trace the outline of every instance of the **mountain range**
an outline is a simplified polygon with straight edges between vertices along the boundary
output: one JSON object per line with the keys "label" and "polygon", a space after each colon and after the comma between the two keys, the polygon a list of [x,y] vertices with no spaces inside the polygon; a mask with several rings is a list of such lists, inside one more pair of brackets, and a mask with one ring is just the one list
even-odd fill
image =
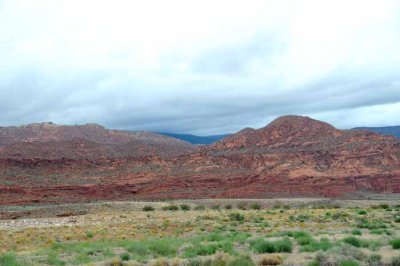
{"label": "mountain range", "polygon": [[185,141],[189,142],[193,144],[211,144],[224,138],[232,134],[212,135],[204,136],[200,136],[189,134],[166,133],[158,133],[160,134],[172,137]]}
{"label": "mountain range", "polygon": [[248,198],[317,196],[332,197],[343,197],[359,193],[400,193],[400,140],[392,136],[387,136],[364,130],[340,130],[324,122],[301,116],[282,116],[260,129],[246,128],[209,145],[194,145],[188,142],[155,133],[111,130],[98,125],[66,126],[44,123],[15,127],[0,128],[0,204],[6,205],[11,204],[77,202],[97,200],[204,198]]}
{"label": "mountain range", "polygon": [[[158,133],[160,134],[173,137],[181,140],[189,142],[193,144],[211,144],[222,139],[227,137],[231,135],[231,134],[210,135],[208,136],[200,136],[189,134],[164,133]],[[385,135],[391,135],[400,138],[400,126],[388,126],[386,127],[357,127],[352,129],[355,130],[366,130]]]}
{"label": "mountain range", "polygon": [[398,138],[400,138],[400,126],[389,126],[385,127],[357,127],[353,129],[358,130],[366,130],[381,134],[394,136]]}

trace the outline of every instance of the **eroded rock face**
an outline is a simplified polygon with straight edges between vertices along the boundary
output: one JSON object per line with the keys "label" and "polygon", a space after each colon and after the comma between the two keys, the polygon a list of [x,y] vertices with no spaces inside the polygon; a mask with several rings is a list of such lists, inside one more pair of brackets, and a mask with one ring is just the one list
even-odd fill
{"label": "eroded rock face", "polygon": [[[398,139],[365,131],[341,131],[328,124],[307,117],[293,116],[285,116],[277,119],[265,127],[257,130],[245,129],[214,144],[176,154],[170,153],[164,154],[155,149],[152,153],[141,152],[139,156],[130,156],[128,152],[115,150],[111,152],[87,148],[86,152],[105,154],[101,157],[82,155],[77,157],[53,158],[54,156],[35,158],[31,156],[4,156],[0,161],[0,204],[12,204],[32,202],[63,202],[86,201],[102,199],[159,199],[182,198],[251,198],[283,196],[316,196],[339,197],[358,192],[377,192],[400,193],[400,143]],[[130,150],[130,142],[126,142],[124,149]],[[80,147],[72,149],[77,154]]]}
{"label": "eroded rock face", "polygon": [[166,136],[149,132],[141,131],[131,131],[109,130],[99,125],[94,124],[90,124],[75,126],[68,126],[58,125],[51,123],[39,123],[16,127],[6,127],[0,128],[0,158],[31,158],[54,159],[66,158],[77,159],[92,159],[105,158],[154,156],[175,156],[193,152],[197,147],[187,142]]}

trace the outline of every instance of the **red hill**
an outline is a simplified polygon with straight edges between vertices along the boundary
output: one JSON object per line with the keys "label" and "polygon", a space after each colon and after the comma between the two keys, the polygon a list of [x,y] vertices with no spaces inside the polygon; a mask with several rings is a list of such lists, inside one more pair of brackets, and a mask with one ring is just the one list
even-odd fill
{"label": "red hill", "polygon": [[[262,129],[245,129],[214,144],[196,149],[186,143],[162,138],[147,133],[139,138],[130,132],[110,131],[98,126],[83,126],[84,130],[80,131],[75,128],[67,128],[71,133],[66,133],[58,128],[64,126],[43,125],[51,128],[51,133],[15,133],[2,138],[7,140],[7,146],[3,146],[2,155],[0,162],[0,203],[7,204],[37,201],[41,202],[82,201],[104,199],[146,199],[236,197],[317,196],[338,197],[370,192],[400,193],[400,143],[398,139],[365,131],[341,131],[326,123],[306,117],[294,116],[284,116],[275,120]],[[68,139],[72,134],[81,140]],[[21,151],[18,156],[10,152]],[[48,136],[45,143],[42,139],[44,135]]]}

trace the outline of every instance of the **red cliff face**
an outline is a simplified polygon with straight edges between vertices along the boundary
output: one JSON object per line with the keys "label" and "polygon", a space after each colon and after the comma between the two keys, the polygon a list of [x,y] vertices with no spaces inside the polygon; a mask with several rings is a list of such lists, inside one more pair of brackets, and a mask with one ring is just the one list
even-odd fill
{"label": "red cliff face", "polygon": [[[246,197],[251,198],[281,196],[320,196],[337,197],[349,195],[355,192],[377,192],[400,193],[400,143],[398,139],[364,131],[341,131],[326,123],[299,116],[285,116],[277,119],[265,127],[257,130],[246,129],[216,143],[197,149],[191,146],[175,152],[177,141],[165,144],[161,147],[147,144],[138,145],[131,141],[125,141],[118,149],[114,147],[115,142],[101,143],[91,140],[90,144],[74,143],[71,149],[63,146],[45,149],[47,156],[33,156],[41,151],[28,146],[43,142],[17,143],[16,149],[9,145],[0,149],[0,204],[7,204],[29,202],[67,202],[103,199],[152,199]],[[25,146],[27,151],[17,156],[11,152],[22,151]]]}

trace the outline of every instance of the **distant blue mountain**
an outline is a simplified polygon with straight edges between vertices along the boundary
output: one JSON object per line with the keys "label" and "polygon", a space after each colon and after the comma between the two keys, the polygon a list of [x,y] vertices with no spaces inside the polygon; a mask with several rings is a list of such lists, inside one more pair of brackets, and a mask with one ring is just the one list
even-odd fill
{"label": "distant blue mountain", "polygon": [[377,133],[383,134],[386,135],[391,135],[400,138],[400,126],[389,126],[385,127],[358,127],[353,129],[358,129],[371,131]]}
{"label": "distant blue mountain", "polygon": [[203,136],[199,136],[188,134],[184,134],[166,133],[159,133],[161,134],[179,139],[189,142],[193,144],[209,144],[213,143],[230,135],[231,134],[217,135]]}

